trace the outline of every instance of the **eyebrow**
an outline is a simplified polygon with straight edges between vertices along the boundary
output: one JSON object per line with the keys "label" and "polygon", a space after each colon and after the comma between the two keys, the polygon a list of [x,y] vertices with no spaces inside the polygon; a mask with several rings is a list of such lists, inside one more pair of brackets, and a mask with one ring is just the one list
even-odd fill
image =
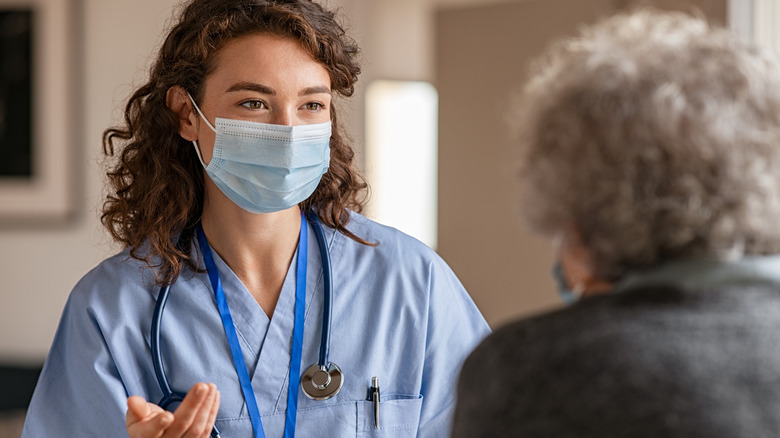
{"label": "eyebrow", "polygon": [[228,88],[227,92],[246,91],[254,91],[259,93],[271,95],[275,95],[276,93],[273,89],[267,86],[260,84],[252,82],[239,82],[235,84]]}
{"label": "eyebrow", "polygon": [[[245,81],[246,82],[239,82],[228,88],[227,92],[246,91],[253,91],[264,94],[271,95],[276,95],[276,91],[270,87],[258,83]],[[316,94],[331,94],[330,88],[325,86],[314,86],[305,88],[298,93],[299,96],[304,96]]]}
{"label": "eyebrow", "polygon": [[299,92],[299,96],[304,96],[316,94],[331,94],[331,91],[329,87],[321,86],[315,86],[313,87],[309,87],[305,88]]}

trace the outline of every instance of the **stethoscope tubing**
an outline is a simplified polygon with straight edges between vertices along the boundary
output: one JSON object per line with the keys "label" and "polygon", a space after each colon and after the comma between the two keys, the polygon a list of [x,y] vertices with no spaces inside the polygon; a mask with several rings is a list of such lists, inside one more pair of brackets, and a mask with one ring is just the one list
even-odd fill
{"label": "stethoscope tubing", "polygon": [[163,398],[158,404],[164,409],[174,402],[179,402],[183,400],[184,395],[173,391],[170,385],[165,372],[162,358],[160,342],[161,331],[160,327],[164,308],[167,302],[171,285],[166,285],[160,289],[160,295],[157,300],[152,320],[151,335],[151,347],[153,363],[157,380],[160,387],[163,393]]}
{"label": "stethoscope tubing", "polygon": [[320,221],[314,211],[308,212],[308,219],[313,225],[314,232],[319,248],[324,276],[324,300],[323,307],[321,336],[319,358],[318,366],[322,367],[328,367],[329,349],[329,340],[332,317],[332,274],[329,253]]}

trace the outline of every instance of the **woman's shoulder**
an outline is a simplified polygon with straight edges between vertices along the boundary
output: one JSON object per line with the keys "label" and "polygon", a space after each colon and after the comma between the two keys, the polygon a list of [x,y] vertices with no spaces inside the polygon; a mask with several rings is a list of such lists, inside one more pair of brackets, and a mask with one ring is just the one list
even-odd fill
{"label": "woman's shoulder", "polygon": [[80,284],[89,284],[111,282],[119,282],[123,284],[154,281],[154,274],[153,269],[148,266],[147,263],[132,256],[130,249],[125,249],[103,260],[82,277]]}
{"label": "woman's shoulder", "polygon": [[[454,293],[466,298],[465,290],[452,269],[437,252],[419,240],[395,228],[381,224],[356,213],[352,213],[350,222],[346,225],[348,230],[370,244],[360,243],[339,232],[335,232],[334,241],[331,247],[333,265],[352,273],[355,278],[371,278],[387,284],[396,284],[417,285],[413,290],[420,291],[424,290],[442,299],[452,299]],[[436,298],[426,295],[426,299]]]}
{"label": "woman's shoulder", "polygon": [[129,248],[103,260],[83,276],[76,284],[70,294],[68,301],[69,307],[86,308],[97,310],[113,308],[120,314],[122,308],[128,309],[129,305],[137,301],[144,296],[148,297],[151,291],[155,290],[155,271],[144,262],[131,256]]}
{"label": "woman's shoulder", "polygon": [[[401,252],[408,256],[413,255],[431,259],[439,259],[437,253],[427,245],[416,238],[405,233],[391,226],[384,225],[355,212],[350,212],[350,220],[346,227],[352,233],[370,243],[376,245],[370,247],[382,252]],[[347,236],[343,236],[350,240]],[[356,244],[360,245],[357,241]]]}
{"label": "woman's shoulder", "polygon": [[[657,302],[664,302],[658,295],[674,293],[668,290],[654,289],[643,295],[635,292],[609,293],[585,297],[571,304],[541,311],[507,323],[499,327],[475,349],[474,355],[484,361],[508,363],[533,357],[543,361],[557,360],[578,362],[573,358],[578,357],[580,362],[592,360],[591,350],[609,351],[615,354],[625,351],[625,345],[635,343],[635,333],[644,333],[646,340],[651,333],[657,332],[658,321],[666,321],[663,327],[675,327],[677,312],[685,312],[684,308],[675,309],[669,306],[658,306]],[[698,303],[695,307],[702,309],[702,304]]]}

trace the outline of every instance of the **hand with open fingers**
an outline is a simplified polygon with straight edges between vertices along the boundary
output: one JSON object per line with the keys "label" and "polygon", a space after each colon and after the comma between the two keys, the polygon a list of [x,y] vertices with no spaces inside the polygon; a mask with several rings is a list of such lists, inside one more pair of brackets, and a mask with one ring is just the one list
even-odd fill
{"label": "hand with open fingers", "polygon": [[192,387],[174,413],[166,411],[155,404],[148,402],[139,396],[132,396],[128,398],[128,408],[126,418],[126,424],[128,435],[132,438],[209,438],[218,412],[221,395],[214,384],[197,383]]}

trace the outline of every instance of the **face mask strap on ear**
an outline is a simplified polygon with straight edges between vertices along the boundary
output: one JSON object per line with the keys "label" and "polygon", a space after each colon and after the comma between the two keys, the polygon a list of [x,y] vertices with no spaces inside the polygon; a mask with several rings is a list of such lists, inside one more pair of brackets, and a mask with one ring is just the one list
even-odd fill
{"label": "face mask strap on ear", "polygon": [[[193,99],[188,91],[187,94],[197,112],[202,119],[207,125],[211,129],[216,133],[216,130],[209,122]],[[200,162],[204,168],[207,166],[203,160],[197,141],[192,141],[194,147],[196,151],[197,156]]]}
{"label": "face mask strap on ear", "polygon": [[192,143],[196,151],[196,154],[200,162],[204,168],[207,167],[202,158],[197,141],[192,141]]}
{"label": "face mask strap on ear", "polygon": [[193,99],[189,92],[186,93],[194,106],[196,110],[202,119],[208,126],[210,129],[216,133],[217,131],[214,126],[212,126]]}

